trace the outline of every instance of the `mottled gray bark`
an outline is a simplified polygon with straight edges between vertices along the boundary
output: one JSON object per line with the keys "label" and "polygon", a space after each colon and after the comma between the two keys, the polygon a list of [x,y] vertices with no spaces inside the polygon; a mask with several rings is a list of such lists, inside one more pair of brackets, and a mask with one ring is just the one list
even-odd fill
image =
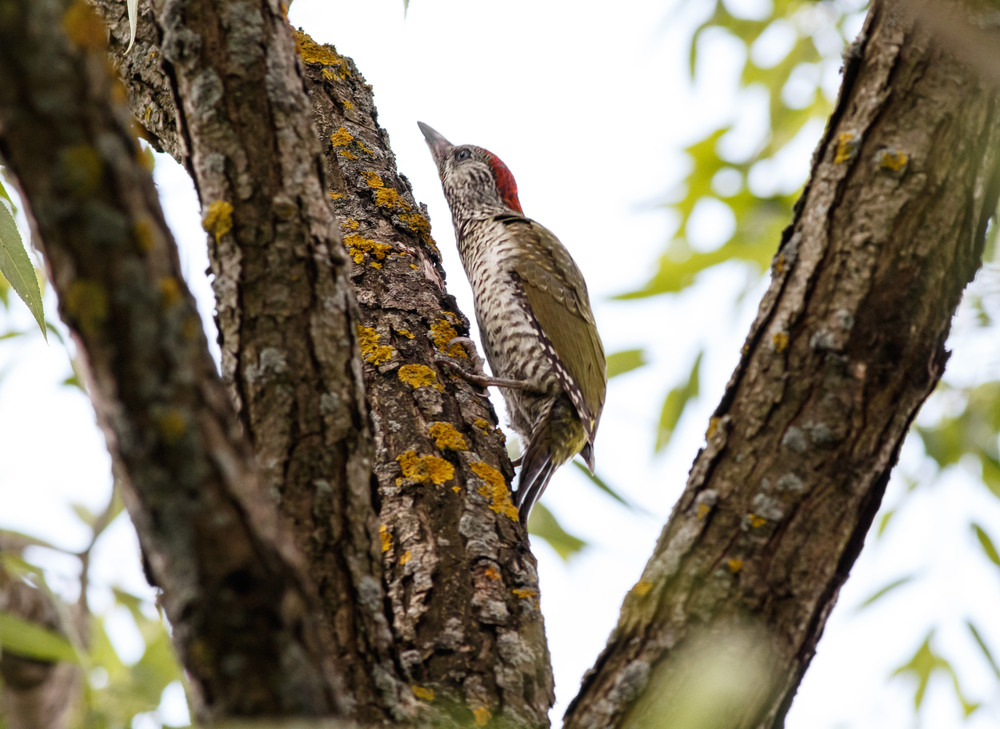
{"label": "mottled gray bark", "polygon": [[177,650],[190,676],[196,711],[202,720],[233,715],[343,713],[349,704],[321,639],[317,605],[301,559],[282,530],[210,356],[194,302],[181,277],[176,248],[165,225],[156,193],[107,62],[104,26],[84,3],[61,0],[2,0],[0,12],[0,154],[17,178],[36,242],[41,242],[63,319],[70,328],[84,358],[93,402],[151,573],[163,591],[161,603],[171,621]]}
{"label": "mottled gray bark", "polygon": [[[509,497],[510,466],[494,412],[484,396],[435,362],[456,334],[467,334],[467,321],[443,288],[444,275],[426,216],[399,175],[385,133],[377,126],[371,90],[350,61],[302,36],[298,37],[318,136],[306,140],[299,131],[267,141],[284,120],[267,111],[274,95],[300,111],[301,79],[254,75],[246,58],[230,81],[232,40],[195,43],[191,38],[247,36],[245,25],[195,9],[174,1],[141,16],[139,44],[120,66],[132,108],[153,143],[170,151],[193,172],[205,212],[219,309],[223,370],[259,456],[270,468],[268,482],[281,497],[281,511],[292,522],[323,600],[338,652],[352,668],[348,680],[358,701],[355,716],[366,719],[399,717],[416,709],[473,723],[499,720],[542,727],[553,695],[533,558]],[[274,309],[293,291],[308,307],[329,302],[310,277],[295,270],[295,256],[313,243],[288,244],[289,232],[261,218],[275,196],[314,201],[316,174],[281,175],[322,143],[327,191],[340,220],[336,227],[299,226],[321,240],[340,232],[345,247],[329,246],[329,259],[318,257],[339,287],[345,260],[359,307],[333,306],[348,335],[319,331],[306,320],[276,319]],[[349,416],[350,393],[331,391],[309,371],[317,366],[343,370],[344,357],[354,353],[354,335],[360,342],[365,380],[375,442],[374,475],[380,509],[378,531],[366,529],[364,512],[336,507],[348,491],[359,505],[364,498],[337,469],[321,467],[336,447],[357,454],[368,421]],[[118,3],[94,2],[113,26],[112,49],[123,48],[125,27]],[[269,66],[286,67],[287,48],[274,37],[259,39]],[[286,434],[316,434],[315,417],[298,426],[308,411],[320,411],[332,425],[324,437],[306,438]],[[232,229],[215,241],[218,202],[231,204]],[[297,149],[250,160],[252,150],[279,148],[287,135]],[[385,568],[350,558],[367,550],[380,551]],[[312,337],[312,359],[299,357],[293,340]],[[242,200],[238,176],[245,165],[254,193]],[[213,113],[204,112],[206,77],[225,90],[209,95]],[[292,217],[315,210],[300,203],[298,210],[281,209],[279,214]],[[175,86],[171,93],[145,87],[149,82]],[[378,620],[386,607],[392,635]],[[281,373],[268,371],[278,361]]]}
{"label": "mottled gray bark", "polygon": [[[812,174],[774,260],[771,283],[745,345],[743,357],[710,424],[707,441],[641,579],[625,598],[619,623],[566,715],[567,728],[679,726],[697,716],[700,726],[780,727],[840,588],[860,550],[912,419],[941,376],[948,355],[943,345],[962,292],[980,266],[985,232],[1000,191],[1000,122],[997,88],[935,41],[933,27],[917,25],[894,2],[876,2],[857,43],[847,52],[841,98],[813,160]],[[951,3],[952,17],[961,17],[963,6]]]}

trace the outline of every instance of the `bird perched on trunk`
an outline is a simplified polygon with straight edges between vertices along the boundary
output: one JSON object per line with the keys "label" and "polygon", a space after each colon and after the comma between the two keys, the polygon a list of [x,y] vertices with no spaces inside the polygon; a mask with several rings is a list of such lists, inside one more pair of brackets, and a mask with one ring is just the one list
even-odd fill
{"label": "bird perched on trunk", "polygon": [[459,252],[474,295],[475,311],[484,350],[494,378],[475,378],[483,384],[501,386],[513,429],[521,436],[524,446],[519,483],[513,499],[525,523],[531,508],[543,492],[555,469],[580,452],[593,473],[594,463],[593,444],[603,406],[607,382],[605,356],[592,313],[585,281],[568,251],[551,232],[522,213],[513,176],[501,160],[487,150],[472,145],[453,145],[428,125],[418,122],[436,163],[453,219]]}

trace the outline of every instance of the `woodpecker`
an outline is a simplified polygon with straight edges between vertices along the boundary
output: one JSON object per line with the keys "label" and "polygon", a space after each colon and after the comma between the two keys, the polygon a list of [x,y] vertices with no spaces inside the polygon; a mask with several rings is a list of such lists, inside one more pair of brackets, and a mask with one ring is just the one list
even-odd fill
{"label": "woodpecker", "polygon": [[512,173],[500,159],[485,149],[470,145],[453,145],[428,125],[418,122],[437,166],[444,193],[452,213],[459,253],[473,292],[475,312],[485,353],[494,377],[476,379],[483,384],[501,387],[512,427],[521,437],[524,449],[517,489],[513,499],[523,523],[556,469],[579,453],[594,473],[594,440],[604,402],[607,382],[605,355],[592,313],[585,281],[571,255],[552,232],[523,214]]}

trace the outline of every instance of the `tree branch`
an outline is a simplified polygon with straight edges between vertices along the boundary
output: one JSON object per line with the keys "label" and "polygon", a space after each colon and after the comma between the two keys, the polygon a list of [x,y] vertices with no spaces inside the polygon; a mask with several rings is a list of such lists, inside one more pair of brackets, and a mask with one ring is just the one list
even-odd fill
{"label": "tree branch", "polygon": [[[687,485],[639,581],[625,598],[617,628],[568,711],[565,725],[574,729],[681,725],[696,714],[705,726],[780,727],[841,586],[859,552],[912,419],[941,376],[947,355],[943,345],[963,290],[979,268],[986,227],[1000,191],[1000,120],[996,87],[941,48],[931,32],[885,1],[874,3],[858,42],[848,51],[840,100],[813,161],[812,173],[773,264],[772,281],[744,347],[744,355],[709,426],[708,442],[695,461]],[[713,673],[735,656],[739,666],[727,693]]]}
{"label": "tree branch", "polygon": [[[267,307],[274,296],[248,297],[271,279],[280,292],[296,281],[294,292],[312,305],[331,301],[324,295],[309,296],[310,280],[288,272],[286,258],[314,244],[304,239],[286,246],[284,231],[269,246],[256,239],[258,213],[239,210],[238,185],[222,181],[222,195],[234,208],[232,233],[210,246],[219,304],[224,364],[260,458],[280,465],[270,471],[285,513],[295,524],[324,600],[330,626],[358,625],[355,639],[374,643],[367,663],[358,653],[356,679],[349,679],[361,706],[380,704],[385,715],[395,716],[416,698],[422,707],[468,723],[502,715],[524,726],[545,726],[553,695],[533,558],[508,493],[512,472],[490,403],[461,379],[439,371],[434,357],[456,333],[468,333],[468,323],[444,288],[444,275],[427,220],[395,166],[386,133],[378,127],[371,90],[349,60],[301,35],[298,42],[325,157],[325,179],[339,215],[349,259],[350,278],[362,309],[357,323],[376,446],[374,465],[380,508],[379,533],[366,546],[382,551],[393,641],[392,665],[380,659],[384,635],[374,619],[367,623],[342,617],[346,608],[374,612],[381,604],[378,583],[344,591],[330,574],[353,553],[344,534],[359,534],[365,520],[357,511],[330,509],[343,497],[343,475],[318,468],[340,436],[350,445],[364,421],[346,419],[348,396],[329,397],[323,381],[307,375],[316,364],[299,361],[289,341],[309,331],[303,322],[283,320],[267,349],[289,364],[279,378],[293,396],[295,408],[282,410],[271,400],[255,404],[247,367],[261,367],[262,337],[269,336],[268,326],[253,326],[252,319],[274,317]],[[155,143],[172,150],[194,172],[205,211],[213,202],[211,177],[224,174],[197,159],[222,158],[237,169],[252,155],[266,156],[275,167],[265,174],[255,160],[252,204],[270,204],[271,197],[295,188],[294,200],[314,195],[297,176],[285,177],[281,134],[275,144],[253,137],[271,101],[258,98],[272,76],[245,82],[256,95],[229,89],[222,41],[214,44],[220,55],[176,60],[168,32],[142,28],[149,15],[143,13],[137,47],[119,68],[134,111]],[[265,449],[273,432],[313,433],[309,428],[282,425],[317,407],[339,407],[328,433],[315,441],[327,450],[315,454],[295,439],[282,442],[313,457],[295,462],[277,448]],[[211,133],[196,132],[194,119],[203,113],[204,97],[192,93],[202,67],[213,68],[227,90],[213,113]],[[313,352],[320,367],[353,351],[353,342],[343,333],[318,340]],[[113,48],[124,48],[125,29],[118,3],[94,0],[113,26]],[[182,98],[181,136],[172,136],[171,98]],[[291,160],[310,153],[315,144],[296,131]],[[297,109],[295,82],[289,77],[278,99]],[[338,304],[323,311],[351,319],[358,310]],[[304,227],[321,242],[335,233],[312,224]],[[147,82],[175,84],[172,95],[144,88]],[[334,276],[340,276],[341,248],[330,245]],[[167,5],[154,24],[170,28]],[[265,56],[283,56],[285,47],[278,42]],[[351,635],[337,634],[338,646],[352,639]],[[407,685],[397,699],[398,677]],[[193,9],[184,22],[199,22]],[[277,31],[262,43],[273,44]]]}
{"label": "tree branch", "polygon": [[4,0],[0,9],[0,153],[16,174],[37,241],[42,242],[63,316],[86,358],[92,397],[152,574],[163,589],[162,603],[172,623],[180,656],[191,676],[196,712],[204,721],[224,716],[272,714],[337,714],[347,703],[320,642],[311,593],[302,580],[301,561],[281,532],[210,356],[194,303],[182,279],[175,247],[164,222],[155,191],[108,73],[104,28],[83,2],[55,0]]}

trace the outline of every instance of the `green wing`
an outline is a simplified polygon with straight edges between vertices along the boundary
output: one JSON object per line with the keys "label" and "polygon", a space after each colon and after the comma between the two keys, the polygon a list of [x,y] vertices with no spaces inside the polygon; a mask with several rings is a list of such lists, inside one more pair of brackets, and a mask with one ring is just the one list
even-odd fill
{"label": "green wing", "polygon": [[607,377],[605,355],[595,324],[584,279],[569,253],[552,233],[537,223],[521,218],[518,223],[529,228],[530,234],[524,236],[526,250],[514,269],[522,284],[532,312],[544,333],[550,340],[557,355],[583,394],[583,407],[576,403],[589,438],[593,438],[604,403]]}

